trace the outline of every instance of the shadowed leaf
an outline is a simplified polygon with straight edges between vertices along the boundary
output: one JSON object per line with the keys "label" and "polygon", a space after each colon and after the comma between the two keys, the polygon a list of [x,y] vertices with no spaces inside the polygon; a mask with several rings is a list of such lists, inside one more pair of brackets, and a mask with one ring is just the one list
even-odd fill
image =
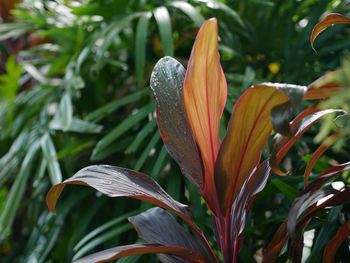
{"label": "shadowed leaf", "polygon": [[201,191],[203,187],[203,177],[200,159],[196,144],[193,138],[192,133],[187,121],[183,103],[183,92],[182,88],[185,74],[185,68],[177,61],[170,57],[164,57],[156,64],[151,77],[150,85],[154,93],[157,103],[157,120],[160,133],[166,148],[172,158],[176,160],[185,176]]}
{"label": "shadowed leaf", "polygon": [[310,38],[310,42],[311,46],[315,51],[314,46],[314,42],[315,40],[319,35],[321,33],[329,27],[334,25],[335,24],[349,24],[350,22],[350,18],[347,18],[347,17],[337,13],[330,13],[321,20],[320,22],[315,25],[311,33]]}
{"label": "shadowed leaf", "polygon": [[291,148],[304,133],[317,121],[324,116],[328,114],[335,113],[344,113],[344,110],[330,109],[318,111],[316,107],[312,106],[301,113],[292,121],[291,126],[291,130],[295,131],[293,137],[289,138],[278,134],[275,136],[274,141],[272,147],[270,161],[273,172],[281,176],[287,175],[286,174],[277,167],[287,153]]}
{"label": "shadowed leaf", "polygon": [[338,230],[334,237],[329,241],[324,251],[323,256],[323,262],[326,263],[330,263],[334,262],[335,257],[338,250],[338,249],[343,242],[349,238],[350,234],[350,221],[348,221],[342,225]]}
{"label": "shadowed leaf", "polygon": [[231,226],[232,224],[231,233],[231,240],[235,240],[243,232],[245,224],[247,214],[249,211],[252,202],[255,195],[263,190],[266,184],[271,171],[268,160],[263,161],[252,173],[243,186],[242,189],[237,197],[234,202],[231,209]]}
{"label": "shadowed leaf", "polygon": [[325,139],[324,141],[316,150],[312,155],[305,169],[304,176],[304,184],[306,187],[308,180],[308,179],[312,170],[312,169],[316,163],[323,154],[334,142],[339,136],[341,134],[337,133],[334,133],[334,134]]}
{"label": "shadowed leaf", "polygon": [[[129,218],[129,220],[132,224],[136,230],[140,238],[150,243],[156,243],[164,245],[169,245],[181,247],[186,248],[199,254],[201,254],[201,249],[200,245],[196,242],[190,234],[184,231],[184,230],[170,214],[161,208],[156,207],[148,210],[140,214]],[[172,256],[162,255],[161,258],[175,258]],[[201,257],[203,261],[203,256],[201,256]]]}

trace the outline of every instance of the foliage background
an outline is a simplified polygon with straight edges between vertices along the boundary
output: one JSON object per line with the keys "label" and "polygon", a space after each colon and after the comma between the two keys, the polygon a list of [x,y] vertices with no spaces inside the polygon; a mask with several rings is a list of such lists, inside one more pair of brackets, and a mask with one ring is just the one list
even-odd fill
{"label": "foliage background", "polygon": [[[45,205],[45,195],[52,184],[72,175],[81,168],[94,163],[102,163],[132,168],[152,175],[174,198],[186,203],[192,202],[198,205],[193,212],[201,227],[208,233],[212,232],[206,211],[194,190],[180,174],[179,169],[166,153],[156,128],[153,99],[148,85],[150,74],[157,60],[165,55],[174,56],[185,65],[199,26],[203,20],[215,16],[219,21],[221,59],[228,82],[229,97],[224,120],[228,120],[234,101],[243,90],[252,84],[264,81],[273,81],[307,85],[326,72],[341,66],[341,59],[347,55],[350,46],[349,27],[338,26],[324,32],[316,42],[317,54],[309,46],[309,33],[321,16],[329,12],[349,13],[349,3],[345,1],[290,0],[260,1],[255,0],[227,1],[202,0],[176,1],[119,0],[65,1],[25,0],[12,11],[13,18],[4,16],[0,28],[0,262],[64,262],[118,244],[134,243],[136,239],[126,217],[146,209],[148,205],[125,199],[109,200],[84,187],[69,187],[58,205],[57,215],[50,214]],[[302,187],[302,170],[316,145],[314,138],[319,130],[314,129],[294,149],[284,165],[292,169],[292,176],[285,178],[273,176],[265,190],[258,197],[247,224],[245,245],[240,255],[243,262],[255,262],[251,252],[258,258],[263,247],[286,216],[292,201]],[[332,236],[339,223],[337,210],[349,207],[338,207],[324,213],[310,228],[315,230],[315,241]],[[349,158],[349,148],[344,141],[329,152],[317,165],[315,174],[334,160],[345,161]],[[342,97],[332,105],[348,107],[350,99]],[[344,174],[341,180],[349,184],[349,176]],[[348,257],[346,246],[339,257]],[[319,241],[313,251],[323,248]],[[120,262],[132,262],[138,258],[131,258]],[[9,7],[2,3],[2,11]],[[331,124],[323,124],[330,129]]]}

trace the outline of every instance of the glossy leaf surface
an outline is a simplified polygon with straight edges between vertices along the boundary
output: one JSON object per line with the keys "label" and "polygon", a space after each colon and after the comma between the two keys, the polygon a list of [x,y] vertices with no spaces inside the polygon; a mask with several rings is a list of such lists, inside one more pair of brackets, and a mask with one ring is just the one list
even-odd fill
{"label": "glossy leaf surface", "polygon": [[199,31],[189,60],[184,83],[184,102],[188,120],[196,142],[199,148],[204,167],[205,177],[205,191],[207,194],[206,199],[213,198],[215,191],[214,178],[213,178],[215,162],[220,145],[219,131],[220,123],[220,119],[223,112],[226,101],[227,91],[226,79],[220,64],[218,49],[218,31],[216,19],[210,19],[203,23]]}
{"label": "glossy leaf surface", "polygon": [[[185,232],[183,228],[178,224],[174,217],[164,210],[160,208],[156,207],[148,210],[140,214],[129,218],[129,220],[132,224],[136,230],[140,238],[150,243],[156,243],[164,245],[169,245],[181,247],[186,248],[199,254],[201,254],[201,248],[200,246],[189,233]],[[174,258],[171,256],[161,255],[161,258]],[[200,257],[203,259],[203,256]]]}
{"label": "glossy leaf surface", "polygon": [[243,186],[242,189],[237,197],[234,202],[231,209],[231,240],[236,240],[243,231],[245,226],[246,218],[248,212],[252,202],[252,200],[256,194],[263,190],[266,184],[271,171],[268,160],[265,160],[252,173],[246,182]]}
{"label": "glossy leaf surface", "polygon": [[276,106],[287,102],[289,99],[287,95],[273,87],[259,86],[247,89],[244,94],[238,99],[232,113],[227,132],[221,147],[216,164],[215,173],[215,181],[224,214],[230,212],[231,205],[239,193],[244,183],[254,168],[259,162],[262,148],[265,144],[269,135],[272,130],[272,126],[270,118],[271,110]]}
{"label": "glossy leaf surface", "polygon": [[110,197],[129,197],[146,201],[164,208],[168,209],[183,218],[188,220],[189,216],[188,207],[185,205],[178,202],[171,197],[151,178],[141,173],[132,170],[105,165],[95,165],[93,166],[89,166],[79,171],[73,176],[63,182],[52,187],[48,193],[46,199],[47,205],[52,212],[54,212],[56,203],[66,185],[73,184],[87,185],[93,187],[98,191]]}
{"label": "glossy leaf surface", "polygon": [[315,25],[311,33],[310,38],[310,43],[313,49],[315,50],[313,45],[316,38],[325,30],[331,26],[332,26],[335,24],[349,24],[350,22],[350,18],[347,18],[347,17],[337,13],[331,13],[327,15],[320,21],[320,22]]}
{"label": "glossy leaf surface", "polygon": [[108,262],[123,257],[144,254],[148,254],[165,253],[178,256],[179,257],[187,259],[191,262],[195,262],[199,263],[204,261],[200,259],[200,255],[192,251],[185,248],[173,246],[166,246],[158,244],[135,244],[129,245],[116,247],[101,251],[75,261],[75,263]]}
{"label": "glossy leaf surface", "polygon": [[162,138],[168,152],[178,163],[184,175],[201,191],[203,187],[203,177],[199,154],[190,128],[187,121],[183,101],[183,83],[185,75],[185,68],[177,61],[170,57],[163,57],[156,65],[152,74],[150,84],[155,96],[157,104],[157,115],[158,127]]}

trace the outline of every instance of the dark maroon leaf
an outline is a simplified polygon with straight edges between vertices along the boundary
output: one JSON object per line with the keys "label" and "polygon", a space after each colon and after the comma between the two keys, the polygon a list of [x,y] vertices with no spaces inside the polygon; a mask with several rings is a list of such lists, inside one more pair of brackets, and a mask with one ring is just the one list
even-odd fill
{"label": "dark maroon leaf", "polygon": [[132,245],[120,246],[112,248],[102,251],[98,252],[75,261],[75,263],[87,263],[106,262],[114,260],[123,257],[143,254],[147,254],[166,253],[171,255],[175,255],[181,258],[187,259],[187,262],[192,262],[201,263],[205,262],[201,255],[197,253],[182,247],[172,246],[166,246],[159,244],[134,244]]}
{"label": "dark maroon leaf", "polygon": [[268,246],[266,248],[264,252],[263,263],[276,262],[277,258],[285,243],[288,239],[287,228],[287,223],[283,222],[278,229],[275,234],[273,238],[270,242]]}
{"label": "dark maroon leaf", "polygon": [[314,191],[321,188],[327,181],[331,179],[335,176],[342,172],[350,169],[350,161],[339,165],[334,166],[328,169],[324,172],[311,183],[302,191],[302,194],[306,193],[310,191]]}
{"label": "dark maroon leaf", "polygon": [[289,235],[292,236],[296,234],[296,228],[298,220],[299,217],[305,212],[313,205],[315,204],[321,199],[332,193],[332,190],[328,189],[322,189],[314,191],[310,191],[296,198],[292,205],[288,215],[287,224],[287,230]]}
{"label": "dark maroon leaf", "polygon": [[[174,217],[164,210],[158,207],[154,207],[140,214],[129,218],[129,220],[132,224],[136,230],[140,238],[150,243],[156,243],[164,245],[170,245],[174,246],[183,247],[196,252],[203,255],[203,250],[197,241],[178,224]],[[161,255],[160,257],[162,262],[166,261],[169,262],[183,262],[183,260],[167,255]]]}
{"label": "dark maroon leaf", "polygon": [[172,211],[187,222],[191,222],[188,206],[182,204],[175,200],[170,196],[151,178],[141,173],[128,169],[105,165],[94,165],[85,168],[79,171],[73,176],[63,182],[52,187],[48,193],[46,199],[47,205],[50,211],[54,212],[56,203],[66,184],[73,184],[88,185],[94,188],[98,191],[110,197],[129,197],[146,201]]}
{"label": "dark maroon leaf", "polygon": [[266,160],[260,164],[251,174],[243,186],[242,189],[237,197],[234,202],[231,209],[231,240],[236,240],[243,231],[245,226],[246,218],[247,213],[249,212],[250,204],[255,195],[261,191],[262,191],[266,184],[271,171],[271,168],[269,164],[269,160]]}
{"label": "dark maroon leaf", "polygon": [[335,235],[328,243],[324,251],[323,258],[323,262],[326,263],[333,263],[338,249],[343,242],[349,238],[350,234],[350,220],[349,220],[340,227]]}
{"label": "dark maroon leaf", "polygon": [[197,187],[200,192],[203,188],[203,177],[201,163],[197,147],[187,120],[183,102],[183,83],[185,75],[185,68],[176,60],[170,57],[164,57],[158,61],[152,73],[150,84],[155,96],[157,104],[157,120],[160,133],[167,150],[172,157],[179,165],[184,175]]}
{"label": "dark maroon leaf", "polygon": [[306,215],[302,217],[302,218],[299,222],[297,228],[303,227],[321,210],[328,207],[332,207],[340,205],[350,200],[350,188],[347,188],[342,191],[335,191],[332,196],[331,196],[325,201],[318,205],[316,205],[316,204],[309,209]]}
{"label": "dark maroon leaf", "polygon": [[290,149],[307,130],[317,121],[324,116],[328,114],[335,113],[344,113],[343,110],[334,109],[330,109],[318,111],[316,107],[312,107],[305,110],[305,115],[304,113],[296,117],[294,121],[292,122],[291,127],[292,131],[295,131],[293,136],[290,138],[278,134],[275,136],[271,151],[271,157],[270,157],[272,169],[276,174],[281,175],[287,175],[278,169],[278,165]]}

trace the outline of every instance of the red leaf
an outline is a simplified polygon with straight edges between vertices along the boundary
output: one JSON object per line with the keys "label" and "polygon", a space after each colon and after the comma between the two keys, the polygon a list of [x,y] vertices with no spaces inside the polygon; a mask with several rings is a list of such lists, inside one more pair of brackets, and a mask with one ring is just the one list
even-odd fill
{"label": "red leaf", "polygon": [[339,136],[341,134],[337,133],[334,133],[334,134],[325,139],[324,141],[316,150],[312,155],[305,169],[304,176],[304,184],[306,187],[308,180],[309,176],[312,170],[312,169],[316,163],[323,154],[334,142]]}
{"label": "red leaf", "polygon": [[342,113],[345,111],[334,109],[330,109],[319,111],[318,112],[316,106],[312,106],[301,113],[297,116],[291,124],[292,131],[295,131],[295,134],[290,138],[284,136],[278,135],[275,137],[274,142],[272,146],[271,157],[271,165],[273,172],[282,176],[287,174],[283,172],[278,168],[279,164],[284,157],[291,148],[306,131],[311,128],[314,123],[324,116],[328,114],[335,113]]}
{"label": "red leaf", "polygon": [[319,78],[309,85],[307,90],[305,94],[304,95],[304,100],[315,100],[326,99],[335,94],[340,90],[342,89],[341,85],[340,84],[340,75],[341,71],[333,71],[335,72],[330,72]]}
{"label": "red leaf", "polygon": [[336,255],[337,250],[344,241],[349,238],[350,234],[350,221],[348,221],[342,225],[338,230],[334,237],[329,241],[324,251],[323,258],[323,263],[333,263]]}
{"label": "red leaf", "polygon": [[202,263],[206,262],[204,258],[198,253],[192,251],[188,249],[182,247],[172,246],[167,246],[159,244],[134,244],[132,245],[120,246],[112,248],[102,251],[98,252],[75,261],[75,263],[89,263],[106,262],[118,259],[118,258],[137,255],[144,254],[151,254],[164,253],[177,256],[184,259],[188,260],[190,262]]}
{"label": "red leaf", "polygon": [[287,223],[285,222],[280,225],[273,238],[270,242],[268,246],[266,248],[264,252],[263,263],[276,262],[278,256],[285,243],[288,239],[287,228]]}
{"label": "red leaf", "polygon": [[220,145],[219,131],[220,127],[220,119],[222,115],[226,101],[227,93],[227,86],[225,76],[221,67],[219,59],[218,46],[218,35],[217,20],[213,18],[203,23],[199,31],[189,60],[184,83],[184,100],[185,108],[190,126],[196,142],[199,148],[203,164],[205,176],[204,197],[212,210],[216,211],[214,206],[216,193],[214,179],[214,167]]}

